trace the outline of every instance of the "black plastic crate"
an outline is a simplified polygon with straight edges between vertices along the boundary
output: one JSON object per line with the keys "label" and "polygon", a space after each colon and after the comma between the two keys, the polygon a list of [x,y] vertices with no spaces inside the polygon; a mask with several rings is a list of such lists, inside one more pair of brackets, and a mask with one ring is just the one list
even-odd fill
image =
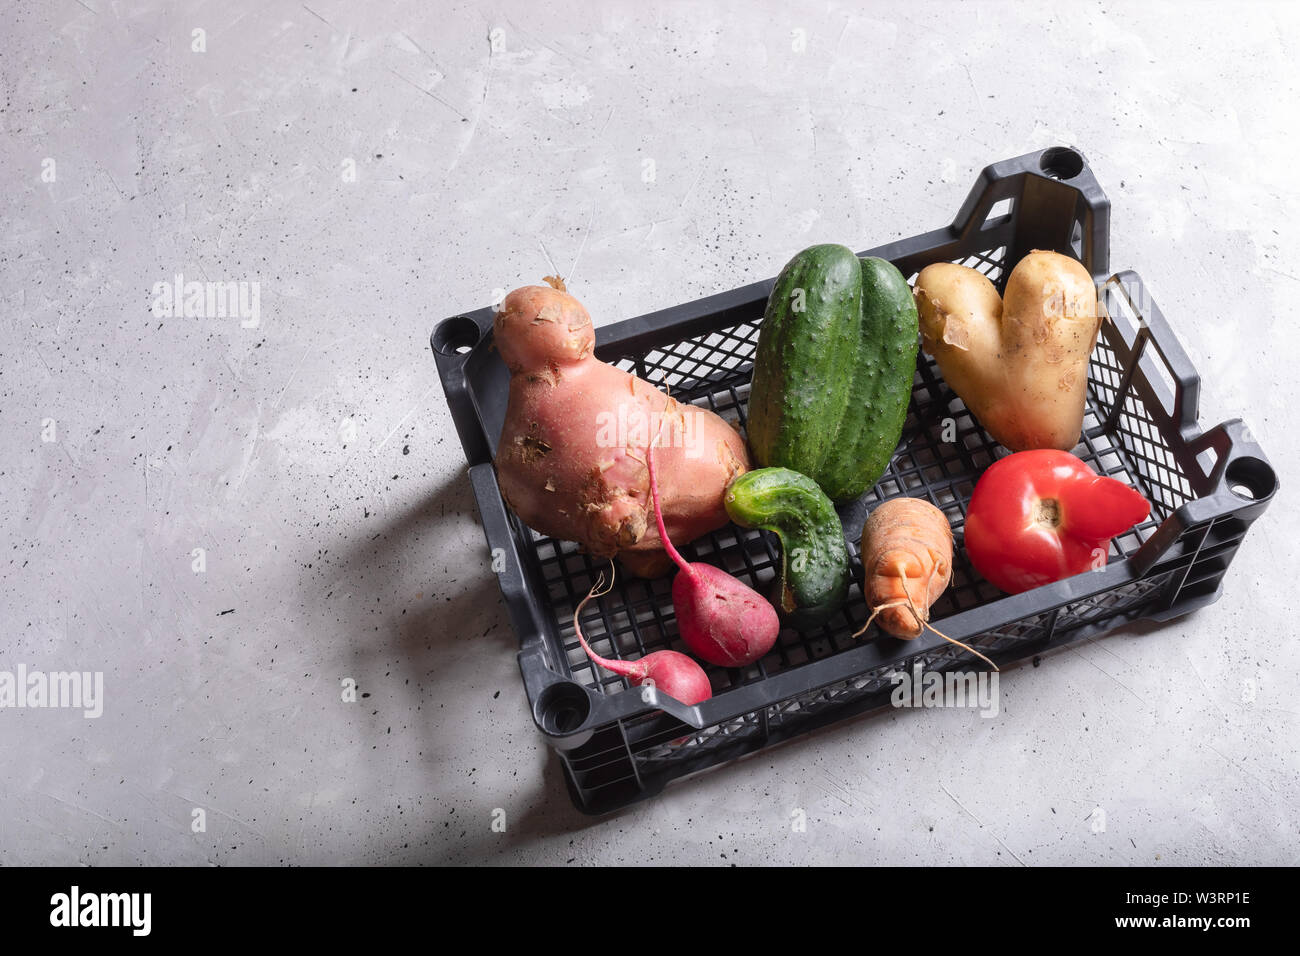
{"label": "black plastic crate", "polygon": [[[904,495],[928,498],[949,517],[958,544],[952,584],[931,612],[940,629],[1005,665],[1137,619],[1168,620],[1217,600],[1224,573],[1249,525],[1263,512],[1278,486],[1274,471],[1239,419],[1202,431],[1197,424],[1199,377],[1135,273],[1109,274],[1109,204],[1079,152],[1057,146],[985,168],[951,226],[863,252],[891,260],[910,281],[929,262],[953,261],[976,267],[1002,289],[1011,267],[1032,249],[1050,249],[1079,258],[1097,280],[1108,314],[1092,356],[1083,439],[1074,452],[1099,471],[1136,486],[1151,502],[1150,519],[1114,540],[1107,567],[1009,597],[974,573],[961,546],[965,510],[978,477],[991,462],[1009,453],[987,435],[943,381],[931,359],[919,353],[912,401],[900,443],[885,475],[869,493],[840,510],[856,581],[862,577],[857,545],[865,515],[880,501]],[[774,650],[750,668],[735,670],[706,665],[715,696],[692,708],[629,683],[589,662],[573,634],[572,611],[608,564],[526,528],[502,502],[491,463],[506,407],[508,373],[492,346],[492,308],[440,322],[431,337],[438,368],[465,453],[489,547],[505,564],[499,581],[522,646],[518,657],[536,723],[560,756],[574,801],[583,811],[605,812],[657,792],[670,781],[858,713],[888,706],[892,674],[916,664],[931,670],[980,665],[971,655],[928,632],[910,643],[883,635],[852,638],[869,614],[857,582],[838,618],[811,635],[784,629]],[[758,328],[773,279],[595,330],[598,356],[743,425]],[[668,577],[649,581],[620,576],[614,590],[584,611],[584,631],[597,653],[630,660],[662,648],[679,649]],[[729,525],[682,548],[687,557],[723,566],[764,593],[778,570],[779,551],[772,535]]]}

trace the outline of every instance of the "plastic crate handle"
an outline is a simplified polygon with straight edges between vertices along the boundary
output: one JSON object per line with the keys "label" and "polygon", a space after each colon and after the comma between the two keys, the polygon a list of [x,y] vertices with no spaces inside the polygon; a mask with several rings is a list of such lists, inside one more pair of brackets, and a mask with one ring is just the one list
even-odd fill
{"label": "plastic crate handle", "polygon": [[[1102,288],[1108,304],[1112,295],[1126,305],[1129,312],[1137,321],[1136,332],[1126,354],[1120,356],[1125,372],[1117,388],[1115,401],[1106,423],[1108,429],[1113,427],[1120,414],[1139,365],[1151,345],[1173,384],[1170,411],[1172,421],[1185,439],[1190,440],[1198,430],[1200,378],[1186,353],[1138,275],[1130,269],[1111,275]],[[1155,378],[1150,383],[1157,393],[1165,383]],[[1110,320],[1118,324],[1114,309],[1107,307]],[[1138,301],[1134,299],[1133,291],[1138,292]]]}

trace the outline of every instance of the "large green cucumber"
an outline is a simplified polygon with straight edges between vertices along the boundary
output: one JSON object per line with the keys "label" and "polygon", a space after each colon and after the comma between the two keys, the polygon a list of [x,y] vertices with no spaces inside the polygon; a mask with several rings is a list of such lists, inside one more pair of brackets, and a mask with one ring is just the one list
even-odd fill
{"label": "large green cucumber", "polygon": [[832,502],[812,479],[786,468],[761,468],[740,475],[728,487],[723,499],[729,517],[740,526],[774,531],[781,543],[782,558],[781,571],[775,583],[772,601],[784,622],[802,631],[821,626],[844,605],[850,582],[849,564],[842,526]]}
{"label": "large green cucumber", "polygon": [[790,468],[815,480],[835,503],[857,498],[881,477],[899,441],[911,394],[918,337],[917,312],[910,288],[898,270],[885,259],[857,257],[843,245],[818,245],[798,253],[782,271],[769,298],[759,336],[748,413],[748,436],[756,461],[761,466]]}

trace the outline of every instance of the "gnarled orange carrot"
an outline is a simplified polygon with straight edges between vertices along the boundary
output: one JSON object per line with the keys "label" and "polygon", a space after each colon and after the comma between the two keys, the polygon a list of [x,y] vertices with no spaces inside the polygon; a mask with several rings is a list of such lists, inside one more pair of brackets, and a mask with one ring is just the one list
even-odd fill
{"label": "gnarled orange carrot", "polygon": [[952,581],[953,537],[946,515],[929,502],[915,498],[896,498],[883,503],[870,514],[863,527],[861,543],[861,558],[864,571],[863,591],[872,613],[858,634],[863,633],[878,616],[880,629],[896,637],[909,640],[918,637],[927,626],[945,640],[962,647],[991,664],[983,654],[935,629],[929,622],[929,609]]}

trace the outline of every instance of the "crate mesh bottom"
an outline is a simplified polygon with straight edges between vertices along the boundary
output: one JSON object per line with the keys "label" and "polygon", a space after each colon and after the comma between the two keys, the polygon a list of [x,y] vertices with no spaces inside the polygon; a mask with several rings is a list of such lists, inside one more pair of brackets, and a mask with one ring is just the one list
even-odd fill
{"label": "crate mesh bottom", "polygon": [[[865,515],[879,503],[898,496],[924,497],[946,513],[958,544],[952,584],[933,608],[933,619],[941,630],[943,617],[997,600],[1003,594],[980,577],[970,565],[961,544],[966,509],[980,472],[1008,453],[991,438],[944,383],[933,360],[920,353],[909,411],[898,449],[880,481],[857,502],[840,509],[855,579],[844,608],[836,620],[809,634],[783,629],[775,649],[757,664],[737,671],[705,665],[716,694],[848,649],[861,640],[895,640],[873,629],[861,638],[851,637],[868,616],[859,585],[861,574],[858,540]],[[1139,398],[1126,394],[1113,424],[1107,428],[1124,372],[1111,344],[1120,333],[1107,322],[1091,358],[1083,439],[1074,452],[1096,471],[1133,484],[1153,505],[1149,519],[1112,541],[1110,559],[1130,557],[1174,509],[1194,497],[1189,484]],[[762,312],[749,321],[619,361],[617,365],[744,428],[750,376]],[[659,649],[685,650],[677,636],[668,578],[648,581],[620,575],[612,593],[588,604],[583,617],[584,634],[599,655],[633,660]],[[577,641],[572,624],[573,610],[609,564],[579,552],[576,544],[549,539],[520,526],[549,599],[572,678],[607,695],[628,689],[627,680],[591,664]],[[774,535],[727,526],[681,548],[687,559],[717,564],[766,594],[779,568],[779,547]],[[673,740],[691,729],[655,713],[628,724],[629,739],[641,757],[654,760],[688,747],[706,747],[761,730],[758,713],[694,733],[681,744]],[[1167,581],[1167,575],[1143,580],[1053,612],[1057,631],[1128,613],[1147,604]],[[776,724],[877,691],[886,674],[869,674],[768,708],[767,720]],[[982,635],[971,643],[985,651],[1044,637],[1054,623],[1042,614]],[[1004,246],[959,261],[997,280],[1004,270],[1006,250]],[[926,668],[941,668],[970,655],[952,646],[925,656]]]}

